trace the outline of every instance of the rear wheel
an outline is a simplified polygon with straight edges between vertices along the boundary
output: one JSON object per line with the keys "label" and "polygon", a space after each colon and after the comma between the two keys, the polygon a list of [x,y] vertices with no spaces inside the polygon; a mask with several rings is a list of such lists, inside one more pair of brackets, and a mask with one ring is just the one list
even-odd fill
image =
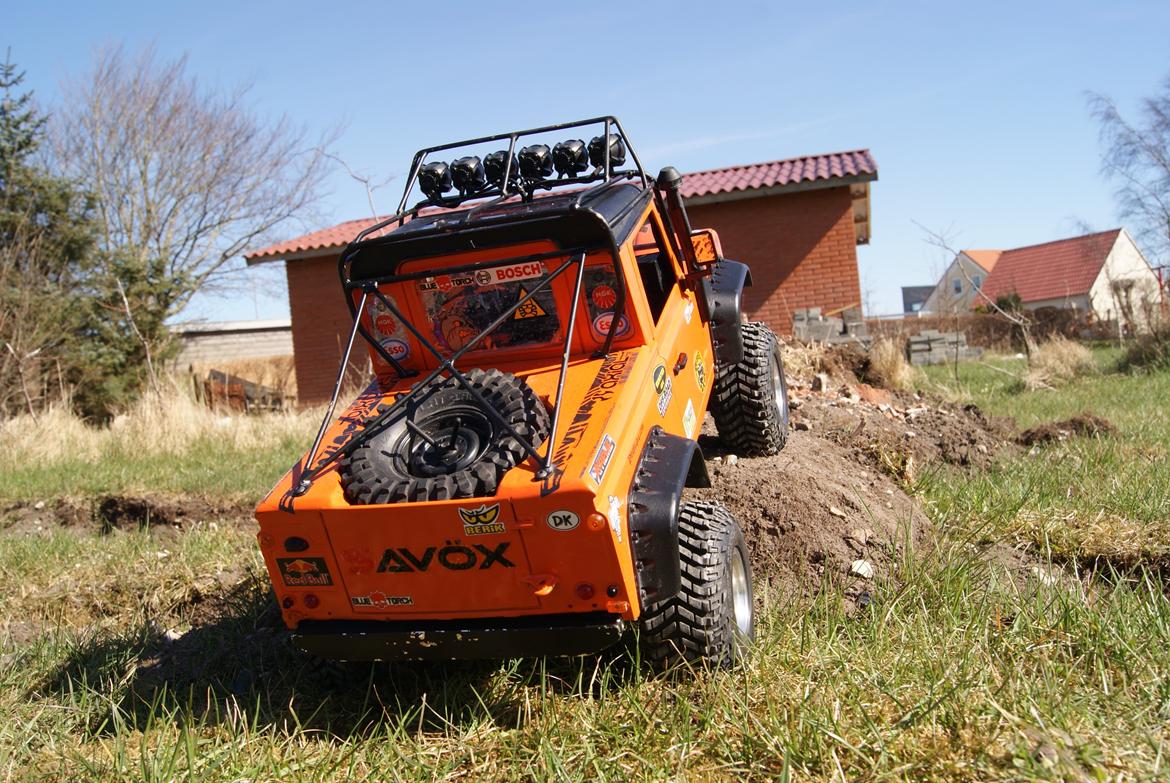
{"label": "rear wheel", "polygon": [[786,445],[789,425],[788,393],[778,338],[764,323],[753,322],[740,325],[744,348],[742,360],[737,364],[717,367],[711,406],[719,436],[730,449],[749,456],[766,456],[778,453]]}
{"label": "rear wheel", "polygon": [[728,666],[741,657],[754,636],[754,606],[750,563],[746,543],[739,525],[729,511],[719,503],[684,502],[679,515],[679,532],[682,586],[673,598],[647,606],[641,620],[641,640],[646,658],[659,666],[682,661],[717,667]]}
{"label": "rear wheel", "polygon": [[[526,448],[498,422],[468,390],[453,379],[447,379],[439,389],[408,403],[387,426],[342,461],[339,472],[348,501],[355,504],[389,503],[489,496],[494,494],[503,475],[527,456]],[[547,436],[549,427],[548,412],[528,385],[511,374],[495,370],[471,370],[464,374],[469,385],[522,437],[536,449]],[[375,416],[389,408],[383,404]]]}

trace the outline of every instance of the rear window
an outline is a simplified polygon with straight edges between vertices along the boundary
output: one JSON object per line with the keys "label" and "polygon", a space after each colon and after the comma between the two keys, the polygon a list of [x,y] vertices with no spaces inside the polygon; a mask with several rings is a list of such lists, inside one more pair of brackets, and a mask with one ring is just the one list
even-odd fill
{"label": "rear window", "polygon": [[[547,278],[549,270],[542,261],[503,264],[465,274],[442,275],[426,278],[418,282],[419,297],[426,314],[431,334],[437,346],[448,355],[459,350]],[[553,292],[550,286],[538,292],[513,313],[495,330],[478,343],[473,350],[493,350],[549,344],[562,338],[561,325]]]}

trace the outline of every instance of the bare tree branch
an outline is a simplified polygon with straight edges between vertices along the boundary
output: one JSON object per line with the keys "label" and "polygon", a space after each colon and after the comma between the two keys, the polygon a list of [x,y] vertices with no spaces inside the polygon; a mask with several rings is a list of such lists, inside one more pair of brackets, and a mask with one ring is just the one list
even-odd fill
{"label": "bare tree branch", "polygon": [[327,148],[333,136],[310,142],[305,131],[283,117],[267,122],[249,104],[247,86],[228,92],[206,88],[188,75],[186,57],[165,63],[151,48],[132,58],[120,47],[100,52],[88,77],[64,86],[66,98],[55,133],[57,159],[66,172],[94,187],[101,231],[100,248],[106,258],[150,270],[153,304],[170,315],[185,307],[193,294],[224,275],[231,261],[290,221],[304,216],[317,203],[326,172]]}

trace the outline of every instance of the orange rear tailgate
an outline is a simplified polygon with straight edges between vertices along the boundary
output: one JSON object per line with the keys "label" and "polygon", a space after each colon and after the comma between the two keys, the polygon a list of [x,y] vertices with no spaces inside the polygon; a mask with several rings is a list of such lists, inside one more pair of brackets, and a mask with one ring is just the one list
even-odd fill
{"label": "orange rear tailgate", "polygon": [[353,611],[358,614],[496,613],[531,609],[540,605],[531,585],[524,580],[531,575],[528,556],[509,503],[489,500],[463,500],[410,505],[356,506],[341,510],[322,512],[326,530],[341,571],[341,579]]}

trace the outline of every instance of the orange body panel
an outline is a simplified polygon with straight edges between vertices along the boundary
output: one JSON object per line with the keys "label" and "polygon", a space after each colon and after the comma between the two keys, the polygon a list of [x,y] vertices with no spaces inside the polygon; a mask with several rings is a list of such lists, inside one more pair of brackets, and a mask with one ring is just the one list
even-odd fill
{"label": "orange body panel", "polygon": [[[633,621],[640,615],[628,525],[627,497],[650,428],[657,425],[673,435],[696,439],[708,402],[715,369],[711,337],[693,292],[674,284],[656,321],[642,285],[636,257],[647,236],[636,231],[619,253],[628,291],[629,327],[606,358],[591,357],[602,342],[583,302],[576,326],[557,430],[553,435],[555,472],[544,480],[535,477],[539,466],[531,457],[506,473],[494,497],[377,505],[349,505],[335,469],[319,477],[307,493],[296,498],[292,514],[279,508],[301,465],[286,474],[256,509],[260,546],[287,624],[294,629],[301,620],[356,619],[385,620],[511,617],[536,614],[607,611]],[[546,346],[471,351],[458,364],[461,369],[495,367],[522,377],[551,408],[560,371],[560,334]],[[319,461],[352,436],[380,402],[392,400],[420,378],[399,380],[375,354],[376,380],[334,421],[325,436]],[[361,318],[376,336],[406,342],[402,363],[424,372],[438,364],[382,314],[368,308]],[[442,268],[486,258],[511,258],[552,249],[551,243],[531,244],[425,261],[440,283]],[[431,323],[418,295],[399,283],[384,290],[422,332]],[[552,292],[565,329],[574,283],[574,268],[552,282]],[[660,237],[665,231],[652,203],[642,217]],[[612,267],[612,256],[605,252],[589,257],[587,269]],[[663,247],[680,281],[689,272]],[[549,271],[564,261],[547,261]],[[549,441],[537,448],[543,457]]]}

